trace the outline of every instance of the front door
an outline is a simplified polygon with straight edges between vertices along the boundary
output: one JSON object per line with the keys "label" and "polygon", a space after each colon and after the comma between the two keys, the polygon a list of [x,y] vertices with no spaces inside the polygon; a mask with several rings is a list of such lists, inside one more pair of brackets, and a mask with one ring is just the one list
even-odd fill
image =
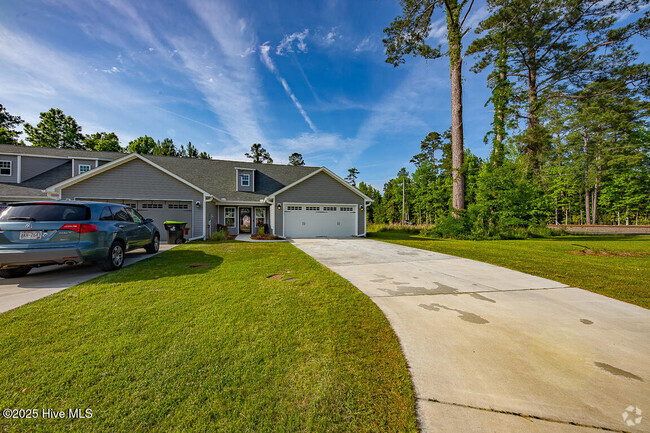
{"label": "front door", "polygon": [[251,233],[251,208],[239,208],[239,229],[240,233]]}

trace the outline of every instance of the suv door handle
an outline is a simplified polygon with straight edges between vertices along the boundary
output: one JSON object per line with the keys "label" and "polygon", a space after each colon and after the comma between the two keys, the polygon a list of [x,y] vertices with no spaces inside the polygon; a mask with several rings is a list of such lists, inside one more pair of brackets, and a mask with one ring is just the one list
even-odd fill
{"label": "suv door handle", "polygon": [[121,224],[119,224],[118,227],[121,228],[125,228],[125,225]]}

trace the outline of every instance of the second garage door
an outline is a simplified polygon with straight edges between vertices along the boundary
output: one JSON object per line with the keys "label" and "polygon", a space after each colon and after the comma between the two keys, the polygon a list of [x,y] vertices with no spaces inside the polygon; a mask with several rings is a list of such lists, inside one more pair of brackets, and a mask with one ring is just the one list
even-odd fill
{"label": "second garage door", "polygon": [[356,206],[346,205],[324,205],[302,204],[284,205],[284,236],[296,238],[307,237],[345,237],[354,236],[356,232],[357,210]]}

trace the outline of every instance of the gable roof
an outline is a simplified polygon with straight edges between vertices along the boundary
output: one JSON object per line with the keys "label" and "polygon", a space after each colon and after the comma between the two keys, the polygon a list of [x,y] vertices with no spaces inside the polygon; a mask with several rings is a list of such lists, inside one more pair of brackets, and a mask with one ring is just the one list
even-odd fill
{"label": "gable roof", "polygon": [[359,190],[351,185],[343,179],[334,173],[330,170],[323,166],[319,169],[301,178],[279,190],[274,192],[275,193],[270,194],[268,198],[273,198],[278,195],[310,178],[315,175],[319,173],[325,173],[344,186],[349,189],[356,194],[362,197],[366,201],[372,202],[373,200],[364,194]]}
{"label": "gable roof", "polygon": [[47,198],[46,193],[40,188],[27,187],[16,184],[0,183],[0,197],[5,198],[24,199],[43,198]]}
{"label": "gable roof", "polygon": [[[264,164],[221,160],[184,158],[148,155],[130,154],[79,175],[61,181],[48,187],[47,191],[54,192],[72,185],[133,160],[138,159],[147,163],[206,195],[211,195],[218,200],[233,201],[261,201],[271,194],[320,169],[316,167],[295,166],[272,164]],[[255,169],[255,192],[236,191],[236,169]]]}
{"label": "gable roof", "polygon": [[[290,184],[319,169],[318,167],[296,166],[221,160],[205,160],[186,158],[181,158],[147,155],[140,156],[171,172],[185,179],[189,182],[208,192],[218,200],[226,199],[226,201],[259,201]],[[248,169],[255,170],[255,192],[236,191],[236,169]]]}
{"label": "gable roof", "polygon": [[114,160],[125,156],[124,153],[115,152],[95,151],[71,149],[65,149],[29,146],[20,146],[5,144],[0,144],[0,154],[11,154],[27,156],[41,156],[63,158],[79,158],[107,160]]}

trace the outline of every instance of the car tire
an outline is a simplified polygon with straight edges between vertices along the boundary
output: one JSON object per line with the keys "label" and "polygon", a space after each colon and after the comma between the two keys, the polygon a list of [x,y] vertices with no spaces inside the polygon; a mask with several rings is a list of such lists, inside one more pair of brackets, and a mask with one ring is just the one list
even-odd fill
{"label": "car tire", "polygon": [[22,266],[22,267],[0,270],[0,277],[5,278],[16,278],[24,276],[31,270],[31,266]]}
{"label": "car tire", "polygon": [[124,262],[125,250],[124,243],[116,239],[111,245],[108,251],[107,257],[100,264],[101,269],[105,271],[109,271],[116,270],[122,267]]}
{"label": "car tire", "polygon": [[159,251],[160,241],[160,235],[157,233],[155,233],[152,242],[148,245],[145,248],[146,252],[150,254],[153,254]]}

